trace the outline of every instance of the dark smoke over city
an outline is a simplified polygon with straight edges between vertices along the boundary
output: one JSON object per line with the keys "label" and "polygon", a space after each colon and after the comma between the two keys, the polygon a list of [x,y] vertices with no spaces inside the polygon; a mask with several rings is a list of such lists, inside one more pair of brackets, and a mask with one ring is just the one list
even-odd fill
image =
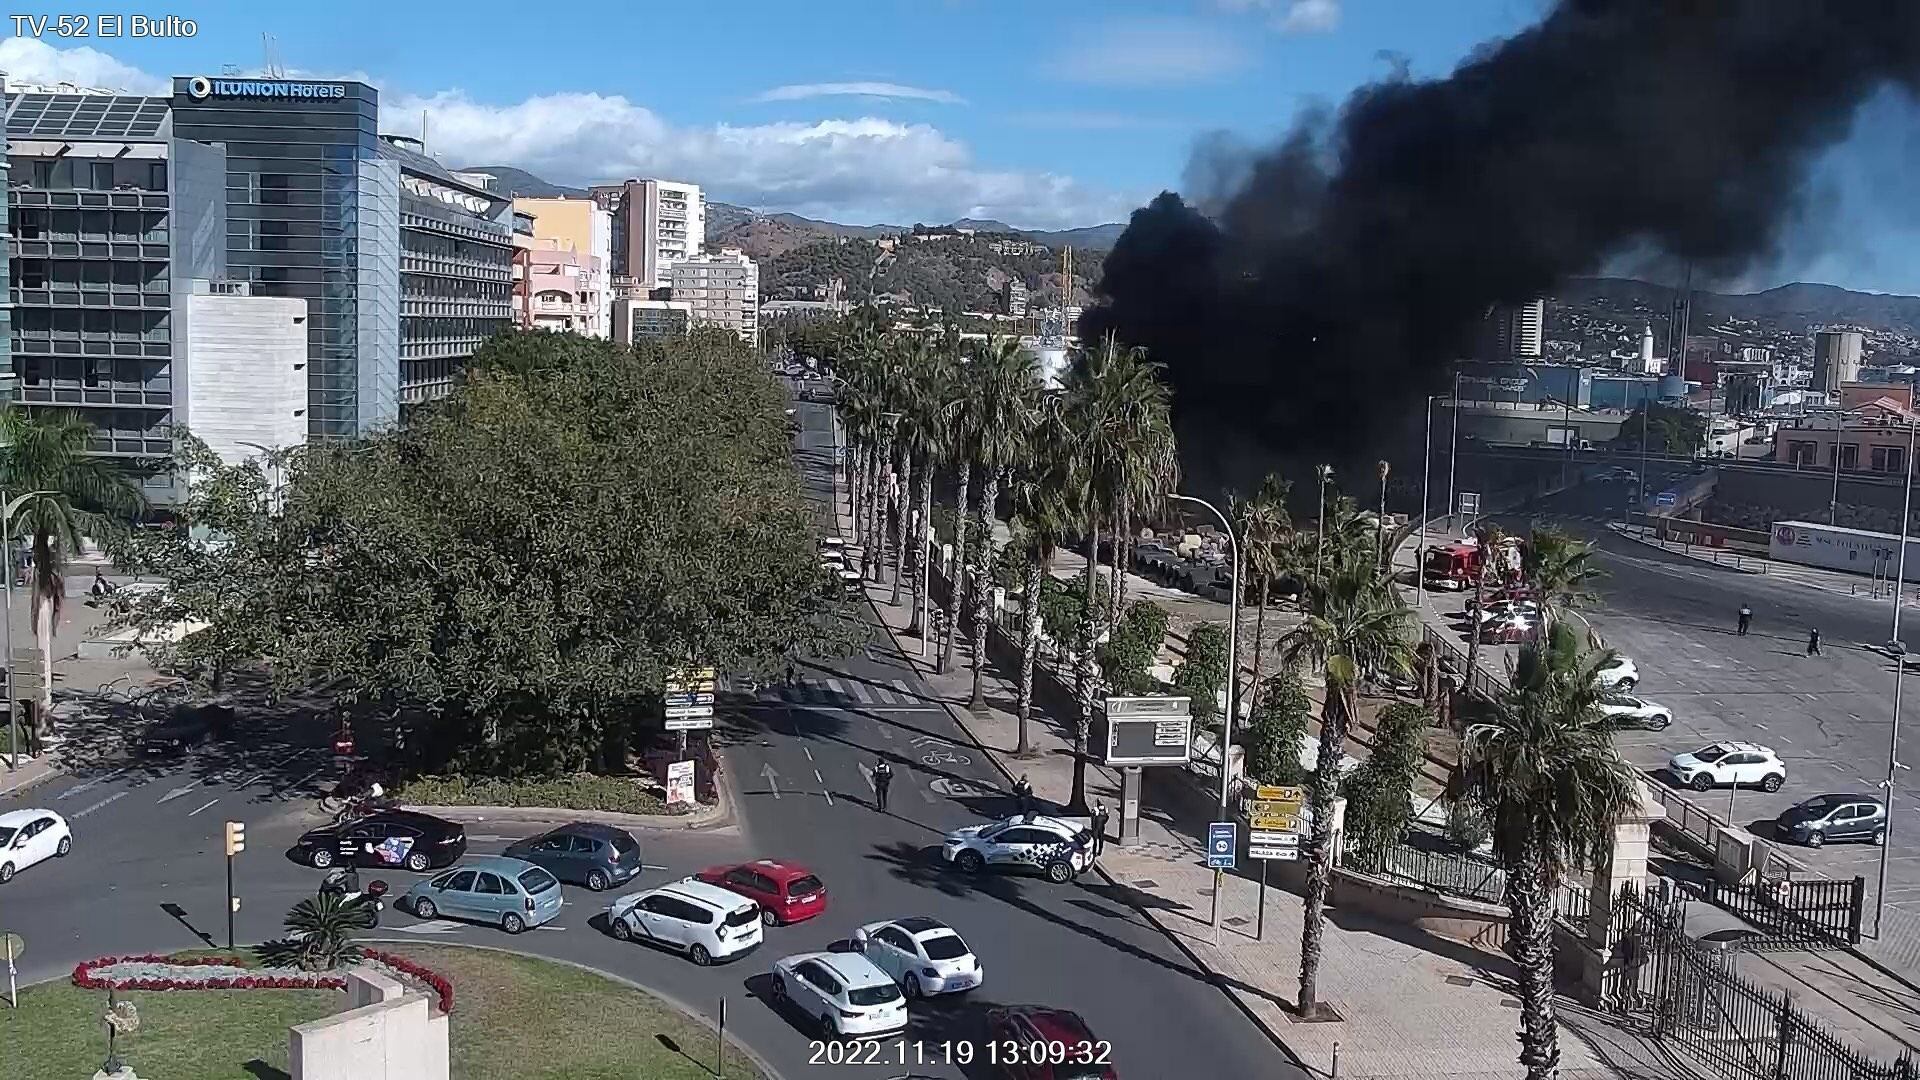
{"label": "dark smoke over city", "polygon": [[1920,2],[1905,0],[1563,0],[1534,28],[1485,46],[1442,81],[1396,78],[1357,90],[1335,113],[1305,117],[1279,145],[1250,159],[1203,147],[1191,173],[1232,179],[1216,204],[1205,191],[1206,216],[1171,192],[1138,211],[1105,263],[1101,306],[1082,319],[1083,340],[1111,330],[1167,366],[1188,473],[1197,485],[1249,488],[1275,464],[1300,477],[1312,460],[1369,461],[1417,419],[1424,395],[1445,390],[1450,363],[1467,351],[1490,305],[1526,300],[1621,256],[1692,261],[1705,276],[1730,275],[1771,257],[1793,224],[1808,170],[1821,151],[1846,137],[1857,105],[1889,85],[1910,94],[1920,82]]}

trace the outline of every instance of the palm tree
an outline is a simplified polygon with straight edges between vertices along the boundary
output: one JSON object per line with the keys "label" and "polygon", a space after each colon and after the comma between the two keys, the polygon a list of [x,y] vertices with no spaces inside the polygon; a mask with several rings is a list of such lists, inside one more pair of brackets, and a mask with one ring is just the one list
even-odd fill
{"label": "palm tree", "polygon": [[1359,687],[1386,674],[1404,674],[1411,668],[1411,615],[1388,580],[1368,560],[1339,566],[1328,576],[1310,581],[1304,600],[1305,621],[1282,638],[1279,646],[1282,664],[1289,669],[1305,666],[1321,671],[1325,683],[1315,775],[1310,790],[1311,817],[1299,991],[1299,1013],[1306,1018],[1317,1013],[1317,975],[1321,957],[1324,906],[1333,859],[1331,847],[1332,805],[1339,787],[1342,750],[1350,722],[1357,713]]}
{"label": "palm tree", "polygon": [[1606,575],[1595,563],[1592,544],[1552,527],[1540,527],[1534,529],[1522,556],[1523,575],[1540,603],[1545,624],[1555,623],[1567,613],[1591,602],[1596,598],[1591,585]]}
{"label": "palm tree", "polygon": [[955,544],[954,570],[950,578],[943,638],[937,669],[941,674],[950,671],[954,662],[961,604],[969,583],[967,568],[967,544],[970,485],[974,458],[973,445],[977,432],[977,387],[973,381],[973,372],[957,330],[950,326],[943,346],[952,358],[953,369],[960,388],[956,405],[951,414],[947,442],[949,456],[958,472],[954,520]]}
{"label": "palm tree", "polygon": [[30,610],[41,660],[41,735],[51,714],[53,641],[64,606],[67,562],[81,550],[83,537],[99,539],[127,526],[148,507],[135,474],[105,459],[88,455],[95,429],[72,412],[27,411],[14,407],[0,409],[0,492],[7,498],[28,495],[7,527],[5,543],[17,533],[31,539]]}
{"label": "palm tree", "polygon": [[1474,581],[1474,617],[1470,624],[1465,676],[1469,689],[1473,686],[1482,631],[1482,627],[1478,620],[1479,613],[1484,610],[1486,584],[1490,576],[1500,571],[1508,538],[1498,524],[1484,521],[1473,529],[1480,558]]}
{"label": "palm tree", "polygon": [[1032,752],[1028,734],[1034,685],[1034,674],[1043,622],[1044,588],[1060,541],[1080,514],[1072,500],[1079,489],[1072,474],[1075,458],[1069,449],[1068,436],[1056,399],[1044,402],[1029,432],[1020,467],[1015,470],[1010,495],[1011,512],[1026,550],[1022,589],[1023,649],[1017,696],[1018,739],[1015,756],[1028,758]]}
{"label": "palm tree", "polygon": [[1510,670],[1510,688],[1494,705],[1489,722],[1473,724],[1463,742],[1463,767],[1456,780],[1454,793],[1484,811],[1492,827],[1493,850],[1505,873],[1512,932],[1508,946],[1519,967],[1522,1022],[1519,1059],[1529,1080],[1546,1080],[1557,1075],[1559,1053],[1553,996],[1553,889],[1571,867],[1599,865],[1609,848],[1613,823],[1640,800],[1639,785],[1631,768],[1617,754],[1605,716],[1599,710],[1598,672],[1615,659],[1610,650],[1584,650],[1569,626],[1556,623],[1544,638],[1524,644]]}
{"label": "palm tree", "polygon": [[1079,353],[1066,376],[1061,405],[1076,457],[1075,479],[1083,488],[1076,500],[1087,521],[1087,563],[1076,690],[1081,704],[1075,730],[1074,776],[1070,810],[1086,809],[1086,747],[1092,719],[1091,707],[1094,679],[1094,646],[1099,634],[1096,592],[1102,523],[1116,518],[1129,493],[1139,493],[1153,477],[1171,480],[1173,444],[1167,388],[1158,378],[1158,368],[1137,348],[1122,349],[1110,334],[1095,349]]}
{"label": "palm tree", "polygon": [[295,961],[306,970],[330,970],[359,955],[359,948],[352,941],[354,931],[371,929],[372,909],[347,904],[340,893],[320,892],[314,896],[300,901],[290,909],[284,920]]}
{"label": "palm tree", "polygon": [[[1249,714],[1255,705],[1259,687],[1265,643],[1265,623],[1271,587],[1281,571],[1282,543],[1292,529],[1286,504],[1291,484],[1277,474],[1269,473],[1254,497],[1243,504],[1239,516],[1242,543],[1245,549],[1244,566],[1255,593],[1256,623],[1253,637],[1251,681],[1247,693]],[[1234,675],[1238,677],[1238,658],[1234,658]]]}
{"label": "palm tree", "polygon": [[[911,491],[912,505],[918,507],[918,522],[913,541],[914,557],[911,570],[912,632],[924,637],[926,615],[919,563],[927,558],[933,474],[943,457],[946,443],[946,430],[954,403],[954,376],[944,353],[921,341],[909,353],[902,383],[900,441],[906,460],[901,483],[903,492]],[[899,586],[897,566],[893,602],[898,604]],[[903,525],[901,547],[906,548]]]}
{"label": "palm tree", "polygon": [[996,559],[995,514],[1002,479],[1019,460],[1035,420],[1041,387],[1038,357],[1024,348],[1016,337],[992,339],[977,355],[969,375],[975,408],[973,454],[982,479],[979,507],[982,549],[979,560],[982,569],[981,584],[974,592],[972,686],[969,708],[975,712],[984,708],[983,673],[989,616],[990,576]]}
{"label": "palm tree", "polygon": [[1387,532],[1386,501],[1390,468],[1390,463],[1382,458],[1377,464],[1377,472],[1379,484],[1379,501],[1376,522],[1377,560],[1383,568],[1390,566],[1387,545]]}

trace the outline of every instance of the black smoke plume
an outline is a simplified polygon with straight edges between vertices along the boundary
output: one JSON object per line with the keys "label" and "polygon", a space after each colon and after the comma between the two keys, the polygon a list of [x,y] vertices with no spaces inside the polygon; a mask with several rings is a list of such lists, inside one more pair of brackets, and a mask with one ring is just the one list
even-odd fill
{"label": "black smoke plume", "polygon": [[1793,223],[1811,162],[1847,134],[1857,106],[1883,87],[1911,95],[1920,76],[1920,0],[1561,0],[1536,27],[1481,49],[1444,80],[1417,82],[1401,76],[1357,90],[1333,116],[1308,116],[1278,146],[1251,159],[1211,161],[1204,147],[1190,172],[1233,185],[1205,216],[1169,192],[1137,212],[1105,263],[1100,305],[1082,319],[1083,340],[1111,330],[1167,365],[1188,472],[1198,483],[1248,488],[1273,463],[1299,476],[1306,461],[1370,460],[1418,414],[1423,396],[1445,390],[1450,364],[1467,352],[1491,305],[1522,301],[1619,257],[1690,259],[1704,276],[1731,275],[1774,254]]}

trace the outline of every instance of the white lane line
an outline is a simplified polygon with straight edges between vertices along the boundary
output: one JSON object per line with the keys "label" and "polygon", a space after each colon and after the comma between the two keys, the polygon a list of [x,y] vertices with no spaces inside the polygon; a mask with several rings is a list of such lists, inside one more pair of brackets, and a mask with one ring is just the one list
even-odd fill
{"label": "white lane line", "polygon": [[642,863],[642,869],[647,870],[664,871],[669,869],[669,866],[653,864]]}
{"label": "white lane line", "polygon": [[69,820],[82,818],[121,798],[125,797],[129,792],[121,791],[102,799],[95,803],[69,815]]}
{"label": "white lane line", "polygon": [[187,815],[190,817],[194,816],[214,805],[220,801],[220,798],[215,798],[192,811]]}
{"label": "white lane line", "polygon": [[816,780],[821,783],[824,788],[824,779],[821,773],[818,769],[814,769]]}
{"label": "white lane line", "polygon": [[1863,718],[1859,714],[1855,713],[1849,713],[1849,716],[1853,719],[1860,722]]}
{"label": "white lane line", "polygon": [[516,837],[503,835],[481,834],[468,834],[468,840],[478,842],[490,842],[513,841]]}
{"label": "white lane line", "polygon": [[1791,744],[1792,740],[1783,735],[1778,737],[1779,741],[1787,744]]}
{"label": "white lane line", "polygon": [[55,801],[61,801],[126,774],[130,769],[122,768],[113,772],[75,786],[56,797]]}
{"label": "white lane line", "polygon": [[1763,723],[1756,722],[1754,726],[1761,730],[1769,730],[1767,725]]}
{"label": "white lane line", "polygon": [[874,777],[874,770],[864,762],[860,762],[858,767],[864,779],[870,788],[877,792],[877,788]]}
{"label": "white lane line", "polygon": [[803,752],[811,763],[814,759],[809,748],[803,746]]}
{"label": "white lane line", "polygon": [[157,800],[156,805],[163,804],[174,799],[182,797],[200,786],[201,781],[195,781],[192,783],[172,790]]}

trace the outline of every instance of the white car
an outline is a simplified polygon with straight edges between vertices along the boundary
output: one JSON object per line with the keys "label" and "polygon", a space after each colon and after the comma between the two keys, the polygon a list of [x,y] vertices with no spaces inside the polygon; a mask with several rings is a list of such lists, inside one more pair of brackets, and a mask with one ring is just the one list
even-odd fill
{"label": "white car", "polygon": [[694,963],[701,966],[743,955],[762,944],[761,913],[755,901],[691,877],[650,890],[624,895],[610,902],[605,912],[610,934],[621,941],[642,940],[685,953]]}
{"label": "white car", "polygon": [[1504,600],[1489,604],[1474,613],[1476,622],[1483,625],[1494,620],[1531,619],[1540,617],[1540,608],[1537,602],[1530,600]]}
{"label": "white car", "polygon": [[1666,707],[1625,693],[1612,693],[1603,697],[1599,703],[1599,709],[1614,727],[1628,727],[1656,731],[1663,730],[1672,724],[1672,712]]}
{"label": "white car", "polygon": [[1769,792],[1777,791],[1786,780],[1786,767],[1771,748],[1750,742],[1724,741],[1672,757],[1667,769],[1681,784],[1703,791],[1719,786],[1738,785],[1742,787],[1754,786]]}
{"label": "white car", "polygon": [[48,859],[68,855],[72,847],[72,835],[68,823],[59,814],[43,809],[27,809],[0,814],[0,885],[9,882],[18,871]]}
{"label": "white car", "polygon": [[926,916],[911,916],[891,921],[871,923],[856,929],[852,940],[864,956],[900,984],[909,999],[931,994],[958,992],[979,987],[985,972],[964,940],[944,922]]}
{"label": "white car", "polygon": [[944,860],[969,873],[977,873],[989,866],[1043,873],[1054,884],[1064,884],[1092,865],[1090,835],[1072,824],[1056,818],[1036,815],[1018,815],[997,823],[963,828],[946,834],[941,851]]}
{"label": "white car", "polygon": [[808,1017],[817,1018],[822,1031],[835,1037],[879,1036],[904,1029],[909,1017],[902,991],[889,976],[866,957],[856,953],[814,952],[793,955],[779,960],[772,970],[771,988],[775,1001],[784,1001]]}
{"label": "white car", "polygon": [[1629,657],[1617,655],[1613,661],[1596,672],[1595,684],[1602,689],[1617,690],[1624,692],[1630,691],[1638,684],[1638,672],[1636,663]]}

